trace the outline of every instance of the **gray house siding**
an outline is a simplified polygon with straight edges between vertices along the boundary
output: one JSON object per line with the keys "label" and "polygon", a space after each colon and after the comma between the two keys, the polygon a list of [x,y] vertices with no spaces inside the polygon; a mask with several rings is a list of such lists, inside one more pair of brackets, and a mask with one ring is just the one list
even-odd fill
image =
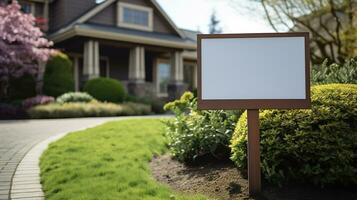
{"label": "gray house siding", "polygon": [[116,8],[115,4],[113,4],[109,6],[89,20],[89,23],[103,24],[104,25],[115,26],[116,24],[116,19],[117,17],[116,12]]}
{"label": "gray house siding", "polygon": [[50,7],[50,17],[49,15],[50,21],[50,31],[54,31],[68,24],[84,14],[85,13],[92,8],[97,5],[94,0],[57,0],[52,3]]}
{"label": "gray house siding", "polygon": [[[103,25],[116,26],[117,21],[117,5],[118,4],[114,3],[102,11],[100,12],[89,20],[89,23],[101,24]],[[159,12],[157,9],[154,9],[154,13],[153,17],[154,23],[154,28],[153,26],[154,32],[155,32],[167,34],[171,34],[178,35],[175,31]],[[145,6],[154,8],[154,6],[147,0],[119,0],[122,2]]]}

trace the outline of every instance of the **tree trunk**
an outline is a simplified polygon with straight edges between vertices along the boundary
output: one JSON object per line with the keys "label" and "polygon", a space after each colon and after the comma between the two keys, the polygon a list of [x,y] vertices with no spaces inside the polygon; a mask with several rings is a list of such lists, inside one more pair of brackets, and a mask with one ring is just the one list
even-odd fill
{"label": "tree trunk", "polygon": [[7,100],[8,96],[9,80],[9,78],[4,78],[1,82],[0,80],[1,85],[0,83],[0,101],[2,101]]}

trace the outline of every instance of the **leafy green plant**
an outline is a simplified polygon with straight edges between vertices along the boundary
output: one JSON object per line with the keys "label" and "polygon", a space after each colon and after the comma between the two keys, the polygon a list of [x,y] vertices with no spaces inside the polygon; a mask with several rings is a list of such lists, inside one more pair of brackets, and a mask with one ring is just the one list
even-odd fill
{"label": "leafy green plant", "polygon": [[84,91],[91,95],[95,98],[101,101],[106,102],[112,102],[116,103],[125,101],[126,96],[126,92],[122,84],[118,80],[107,78],[97,78],[87,81],[84,87]]}
{"label": "leafy green plant", "polygon": [[90,102],[95,100],[92,96],[87,93],[83,92],[68,92],[58,97],[56,100],[57,103],[62,103],[79,102],[85,103]]}
{"label": "leafy green plant", "polygon": [[[322,186],[330,184],[341,184],[345,185],[352,184],[357,185],[357,167],[356,163],[357,159],[356,149],[357,143],[357,85],[347,84],[332,84],[330,85],[321,85],[312,87],[312,106],[311,110],[266,110],[260,113],[261,155],[261,162],[262,172],[266,180],[276,184],[282,184],[286,181],[290,180],[311,183]],[[245,112],[239,120],[231,141],[232,154],[231,158],[240,169],[247,169],[247,117]]]}
{"label": "leafy green plant", "polygon": [[333,63],[335,64],[328,64],[328,60],[327,59],[320,65],[322,66],[315,66],[313,69],[313,83],[321,84],[334,83],[350,83],[357,84],[357,60],[352,58],[352,59],[346,61],[344,64],[340,65]]}
{"label": "leafy green plant", "polygon": [[151,109],[150,106],[142,104],[132,103],[117,104],[111,103],[104,103],[93,101],[89,103],[75,103],[53,104],[41,105],[33,107],[28,110],[27,111],[30,117],[34,119],[66,118],[91,117],[103,117],[116,116],[139,115],[146,115],[151,113]]}
{"label": "leafy green plant", "polygon": [[229,112],[220,110],[214,111],[199,111],[197,108],[197,101],[191,92],[187,92],[182,95],[180,99],[169,103],[165,105],[164,109],[174,112],[175,116],[173,120],[166,122],[166,127],[167,129],[166,134],[168,139],[170,151],[179,161],[188,162],[193,162],[203,157],[211,157],[219,159],[229,158],[229,141],[234,130],[235,124],[240,113],[241,112]]}
{"label": "leafy green plant", "polygon": [[45,72],[43,80],[44,82],[43,90],[45,94],[50,96],[57,97],[65,93],[69,92],[74,91],[74,78],[72,66],[72,63],[68,57],[68,56],[62,53],[58,53],[50,59],[47,63]]}

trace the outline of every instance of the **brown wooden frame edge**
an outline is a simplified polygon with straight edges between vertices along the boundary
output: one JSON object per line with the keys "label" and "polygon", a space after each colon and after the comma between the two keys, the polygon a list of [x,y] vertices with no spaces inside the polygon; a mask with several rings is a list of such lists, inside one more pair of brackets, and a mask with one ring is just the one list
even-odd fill
{"label": "brown wooden frame edge", "polygon": [[[239,109],[306,109],[311,108],[310,89],[310,49],[309,45],[310,41],[308,32],[289,32],[287,33],[254,33],[232,34],[198,34],[197,37],[197,82],[198,80],[197,89],[197,93],[198,109],[206,110],[213,109],[211,110],[220,109],[226,110]],[[202,82],[201,49],[201,45],[202,39],[221,38],[223,39],[228,38],[268,38],[271,37],[304,37],[305,41],[305,65],[306,99],[255,99],[227,100],[223,99],[215,100],[202,100]]]}

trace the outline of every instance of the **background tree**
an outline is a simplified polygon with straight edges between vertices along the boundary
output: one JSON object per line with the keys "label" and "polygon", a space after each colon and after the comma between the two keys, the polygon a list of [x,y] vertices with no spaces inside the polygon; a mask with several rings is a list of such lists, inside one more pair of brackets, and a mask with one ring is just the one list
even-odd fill
{"label": "background tree", "polygon": [[326,58],[328,58],[330,62],[341,63],[347,58],[356,57],[357,39],[357,4],[356,0],[250,0],[260,4],[271,27],[277,32],[290,30],[297,31],[309,31],[311,34],[312,61],[315,63],[320,63]]}
{"label": "background tree", "polygon": [[212,14],[211,13],[209,28],[209,33],[212,34],[217,34],[222,33],[222,28],[218,25],[220,24],[220,20],[217,19],[216,13],[214,10]]}
{"label": "background tree", "polygon": [[35,18],[30,14],[21,13],[21,7],[16,0],[13,0],[11,4],[0,6],[0,84],[0,99],[6,98],[9,85],[9,81],[12,77],[17,78],[22,76],[25,74],[36,75],[38,71],[40,62],[45,62],[53,52],[49,47],[53,44],[44,38],[42,33],[39,28],[35,27]]}

